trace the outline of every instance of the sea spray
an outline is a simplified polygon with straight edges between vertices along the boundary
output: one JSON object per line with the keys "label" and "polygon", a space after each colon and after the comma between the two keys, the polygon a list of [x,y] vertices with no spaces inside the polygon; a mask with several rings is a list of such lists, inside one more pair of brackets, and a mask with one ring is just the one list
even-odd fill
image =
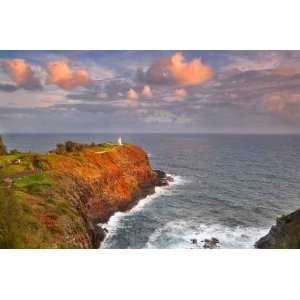
{"label": "sea spray", "polygon": [[155,193],[147,196],[139,201],[136,205],[129,210],[124,212],[117,212],[113,214],[110,218],[107,223],[99,224],[99,226],[107,232],[105,238],[101,244],[101,248],[105,248],[108,246],[110,240],[112,240],[116,231],[121,224],[123,219],[133,215],[145,208],[147,206],[154,200],[158,198],[162,195],[168,194],[173,186],[182,184],[186,181],[182,177],[177,175],[167,174],[167,176],[173,177],[173,181],[169,181],[169,185],[160,187],[155,187]]}
{"label": "sea spray", "polygon": [[237,249],[246,248],[254,248],[254,244],[258,237],[259,237],[269,230],[267,228],[245,227],[239,226],[231,227],[218,224],[198,224],[182,220],[177,220],[166,223],[162,228],[157,228],[149,238],[145,248],[184,248],[188,249],[191,248],[195,249],[204,248],[205,243],[204,241],[208,239],[215,238],[219,241],[217,248]]}

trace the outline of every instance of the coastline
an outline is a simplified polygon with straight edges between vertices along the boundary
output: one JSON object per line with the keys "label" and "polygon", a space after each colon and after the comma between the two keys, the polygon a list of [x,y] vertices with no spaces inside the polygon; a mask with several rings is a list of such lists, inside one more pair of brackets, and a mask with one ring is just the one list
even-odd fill
{"label": "coastline", "polygon": [[99,249],[106,249],[103,247],[108,239],[112,236],[115,229],[117,228],[124,217],[131,215],[139,211],[156,199],[166,191],[174,185],[179,184],[180,180],[178,176],[171,174],[167,174],[160,170],[158,171],[163,173],[160,173],[166,175],[161,179],[167,180],[167,185],[165,181],[163,185],[158,185],[154,186],[154,192],[148,194],[143,198],[142,198],[137,201],[126,210],[121,211],[121,210],[117,211],[111,215],[107,221],[103,223],[99,223],[98,225],[104,233],[104,239],[100,242]]}
{"label": "coastline", "polygon": [[[19,229],[8,233],[13,236],[12,242],[5,244],[5,237],[0,240],[1,248],[105,248],[105,243],[113,234],[120,221],[122,227],[134,221],[131,217],[129,222],[119,220],[138,211],[157,197],[176,181],[176,177],[159,170],[152,169],[149,160],[149,155],[140,147],[128,144],[120,145],[110,143],[94,144],[80,144],[67,141],[74,148],[70,151],[58,149],[43,153],[20,152],[16,150],[10,151],[0,157],[0,198],[5,200],[0,211],[3,220],[7,215],[14,216],[6,220],[4,225]],[[188,221],[180,220],[174,223],[172,219],[155,231],[148,246],[152,248],[162,247],[159,243],[159,235],[164,235],[168,232],[176,237],[181,243],[178,247],[188,247],[203,248],[201,242],[216,237],[219,241],[219,247],[231,248],[233,246],[254,248],[300,248],[300,238],[298,234],[300,226],[300,212],[297,210],[292,213],[278,217],[276,223],[267,234],[267,227],[249,246],[249,241],[252,241],[252,230],[257,230],[256,226],[245,229],[251,232],[244,233],[244,227],[224,227],[220,228],[218,223],[207,224],[203,223],[193,224]],[[11,205],[9,215],[4,211],[7,204]],[[116,232],[121,240],[120,231]],[[110,246],[114,244],[110,239]],[[228,236],[222,238],[224,234]]]}

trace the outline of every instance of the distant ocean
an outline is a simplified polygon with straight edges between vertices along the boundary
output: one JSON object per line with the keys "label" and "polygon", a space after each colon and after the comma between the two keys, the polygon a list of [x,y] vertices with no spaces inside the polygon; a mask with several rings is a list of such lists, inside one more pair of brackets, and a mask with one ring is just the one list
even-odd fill
{"label": "distant ocean", "polygon": [[[144,199],[129,212],[115,214],[106,225],[110,232],[101,247],[105,248],[200,248],[202,240],[214,237],[220,240],[220,248],[252,248],[255,241],[268,231],[278,215],[290,212],[300,207],[300,136],[294,135],[213,135],[191,134],[121,134],[124,142],[137,144],[147,151],[153,168],[159,168],[172,175],[175,180],[170,187],[156,189],[156,193]],[[91,142],[116,141],[118,135],[104,134],[9,134],[3,136],[9,148],[30,151],[45,151],[55,148],[55,144],[70,140],[87,143]],[[197,239],[198,245],[191,243],[191,239]]]}

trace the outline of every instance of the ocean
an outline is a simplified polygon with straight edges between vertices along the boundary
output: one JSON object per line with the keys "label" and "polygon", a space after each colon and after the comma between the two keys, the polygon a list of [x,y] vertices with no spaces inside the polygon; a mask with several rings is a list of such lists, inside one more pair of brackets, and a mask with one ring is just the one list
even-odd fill
{"label": "ocean", "polygon": [[[146,150],[153,168],[163,170],[174,177],[174,181],[169,187],[156,187],[156,193],[143,199],[131,211],[115,213],[107,224],[102,224],[109,232],[101,247],[108,248],[203,248],[203,241],[214,237],[218,239],[220,248],[253,248],[255,241],[265,234],[275,222],[277,216],[290,212],[300,207],[300,162],[299,158],[300,148],[300,135],[269,135],[169,134],[121,134],[124,142],[137,144]],[[4,139],[10,149],[16,148],[20,150],[38,152],[53,149],[56,144],[69,140],[88,143],[92,142],[115,141],[120,134],[5,134]],[[198,243],[192,243],[192,239],[196,239]]]}

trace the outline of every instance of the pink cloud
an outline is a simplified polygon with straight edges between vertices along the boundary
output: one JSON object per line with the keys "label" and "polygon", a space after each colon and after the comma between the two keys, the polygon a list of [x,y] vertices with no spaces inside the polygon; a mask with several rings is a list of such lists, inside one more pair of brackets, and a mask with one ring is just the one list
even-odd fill
{"label": "pink cloud", "polygon": [[17,59],[13,59],[5,60],[3,63],[3,67],[10,77],[15,83],[17,87],[19,87],[30,90],[40,89],[43,87],[42,86],[39,80],[35,75],[33,70],[29,64],[23,59],[21,59],[15,58]]}
{"label": "pink cloud", "polygon": [[46,70],[48,74],[48,82],[56,85],[66,90],[70,90],[74,89],[78,87],[85,87],[91,83],[91,79],[89,73],[84,69],[79,69],[73,70],[66,62],[62,61],[58,61],[54,62],[51,62],[47,64]]}
{"label": "pink cloud", "polygon": [[152,97],[153,95],[151,87],[149,85],[145,85],[142,92],[142,95],[146,97]]}
{"label": "pink cloud", "polygon": [[184,57],[182,53],[179,52],[171,56],[160,59],[159,61],[150,66],[148,70],[144,73],[143,71],[139,71],[138,75],[143,80],[158,84],[177,84],[189,86],[190,85],[198,85],[202,84],[206,82],[212,78],[214,73],[212,67],[208,65],[204,64],[200,58],[192,60],[188,62]]}
{"label": "pink cloud", "polygon": [[283,114],[287,116],[299,116],[300,114],[300,94],[290,94],[281,93],[277,94],[274,94],[265,98],[264,103],[264,107],[266,111],[274,113],[278,113]]}
{"label": "pink cloud", "polygon": [[283,76],[292,76],[296,75],[300,73],[300,69],[299,66],[286,64],[280,64],[274,71],[275,74]]}
{"label": "pink cloud", "polygon": [[128,99],[133,100],[138,100],[139,98],[139,94],[132,88],[130,88],[127,93],[127,95]]}
{"label": "pink cloud", "polygon": [[180,89],[176,89],[175,91],[175,95],[179,97],[186,97],[188,93],[187,92],[185,89],[181,88]]}
{"label": "pink cloud", "polygon": [[181,84],[188,85],[197,85],[205,82],[209,80],[213,76],[213,72],[211,67],[202,63],[201,59],[194,59],[190,62],[186,62],[184,57],[181,53],[177,53],[171,57],[171,63],[169,68],[176,81]]}

